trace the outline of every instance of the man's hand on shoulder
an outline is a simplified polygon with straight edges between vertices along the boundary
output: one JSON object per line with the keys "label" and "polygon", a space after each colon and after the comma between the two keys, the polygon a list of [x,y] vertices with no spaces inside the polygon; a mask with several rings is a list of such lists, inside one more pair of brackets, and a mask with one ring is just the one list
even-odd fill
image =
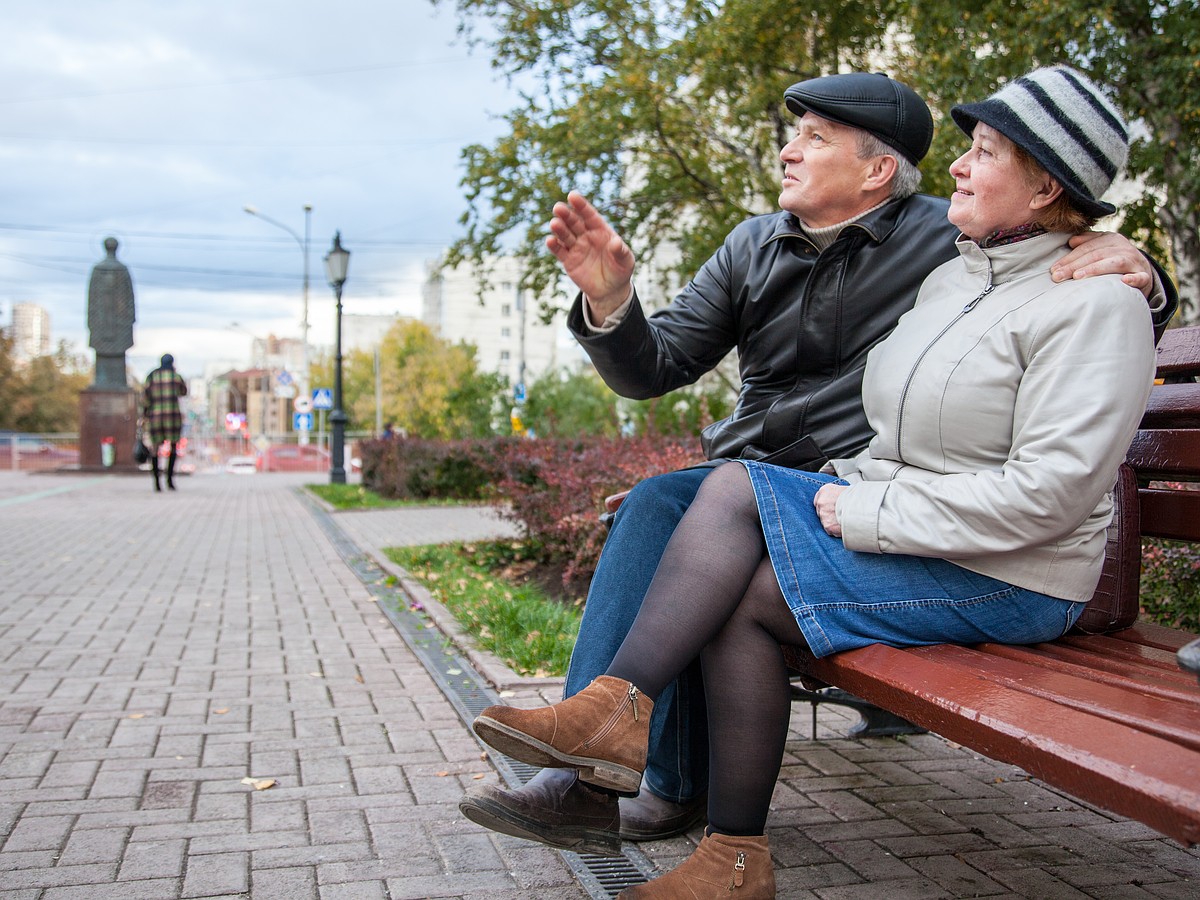
{"label": "man's hand on shoulder", "polygon": [[1124,283],[1139,290],[1149,299],[1156,283],[1154,270],[1147,258],[1125,237],[1117,233],[1093,231],[1074,236],[1069,240],[1072,251],[1052,266],[1051,275],[1055,282],[1086,278],[1091,276],[1116,274],[1121,275]]}

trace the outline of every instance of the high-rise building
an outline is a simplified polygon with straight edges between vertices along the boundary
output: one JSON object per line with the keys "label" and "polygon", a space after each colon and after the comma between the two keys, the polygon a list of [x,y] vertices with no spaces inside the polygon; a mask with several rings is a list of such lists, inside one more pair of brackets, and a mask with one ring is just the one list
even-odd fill
{"label": "high-rise building", "polygon": [[543,321],[535,298],[519,287],[519,260],[503,258],[495,262],[482,295],[476,275],[467,267],[439,272],[432,267],[423,292],[423,321],[445,340],[473,344],[477,349],[477,359],[480,370],[494,372],[506,377],[512,385],[528,384],[551,369],[563,368],[576,370],[587,363],[586,358],[565,327],[565,314],[559,311],[548,324]]}
{"label": "high-rise building", "polygon": [[12,321],[9,332],[13,340],[14,359],[19,364],[27,364],[35,358],[51,354],[50,318],[47,311],[39,305],[31,303],[17,303],[12,306]]}

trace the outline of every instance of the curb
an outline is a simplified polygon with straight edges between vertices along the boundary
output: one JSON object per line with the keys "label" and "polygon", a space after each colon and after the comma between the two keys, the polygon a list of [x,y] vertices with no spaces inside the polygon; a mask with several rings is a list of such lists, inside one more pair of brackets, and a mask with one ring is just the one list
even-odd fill
{"label": "curb", "polygon": [[521,675],[510,668],[497,656],[478,647],[473,637],[461,628],[449,610],[432,596],[429,591],[404,569],[384,556],[368,552],[374,562],[390,575],[394,577],[412,605],[418,604],[443,635],[467,658],[478,673],[499,692],[517,690],[540,689],[564,685],[564,677],[538,677]]}

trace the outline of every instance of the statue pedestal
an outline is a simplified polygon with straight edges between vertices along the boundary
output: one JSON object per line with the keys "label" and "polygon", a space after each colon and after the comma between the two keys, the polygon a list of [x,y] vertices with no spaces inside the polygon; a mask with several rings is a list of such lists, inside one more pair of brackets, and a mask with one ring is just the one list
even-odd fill
{"label": "statue pedestal", "polygon": [[[138,465],[133,459],[133,449],[137,424],[137,394],[131,390],[98,389],[93,387],[80,393],[80,470],[87,471],[120,472],[138,472]],[[105,466],[104,440],[112,437],[110,464]]]}

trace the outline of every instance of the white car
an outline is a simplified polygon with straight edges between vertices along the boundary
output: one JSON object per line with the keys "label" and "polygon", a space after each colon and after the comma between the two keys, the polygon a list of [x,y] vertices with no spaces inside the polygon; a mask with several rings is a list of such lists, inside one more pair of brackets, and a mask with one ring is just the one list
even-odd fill
{"label": "white car", "polygon": [[241,475],[251,475],[256,473],[256,459],[252,456],[235,456],[229,458],[225,466],[226,473]]}

